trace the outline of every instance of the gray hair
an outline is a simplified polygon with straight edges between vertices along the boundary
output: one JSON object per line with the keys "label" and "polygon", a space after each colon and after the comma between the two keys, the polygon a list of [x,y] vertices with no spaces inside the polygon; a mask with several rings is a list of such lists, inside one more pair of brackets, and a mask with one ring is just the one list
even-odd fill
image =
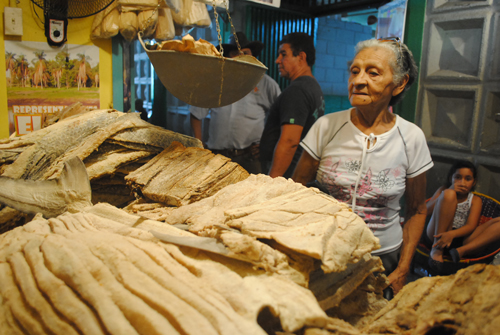
{"label": "gray hair", "polygon": [[396,85],[400,83],[407,74],[409,79],[403,91],[399,94],[391,98],[389,105],[392,106],[398,103],[402,99],[405,92],[409,89],[416,79],[418,75],[418,68],[414,60],[412,53],[404,43],[400,41],[370,39],[370,40],[361,41],[356,45],[354,58],[361,51],[367,48],[376,47],[384,48],[391,51],[394,55],[394,59],[389,60],[389,64],[393,71],[393,81]]}

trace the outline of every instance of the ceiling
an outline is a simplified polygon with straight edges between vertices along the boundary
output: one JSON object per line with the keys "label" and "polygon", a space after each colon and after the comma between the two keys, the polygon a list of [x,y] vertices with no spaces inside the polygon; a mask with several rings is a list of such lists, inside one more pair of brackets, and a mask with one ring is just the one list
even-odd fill
{"label": "ceiling", "polygon": [[391,1],[392,0],[281,0],[281,4],[280,8],[293,11],[297,11],[317,17],[339,14],[374,8],[377,8]]}

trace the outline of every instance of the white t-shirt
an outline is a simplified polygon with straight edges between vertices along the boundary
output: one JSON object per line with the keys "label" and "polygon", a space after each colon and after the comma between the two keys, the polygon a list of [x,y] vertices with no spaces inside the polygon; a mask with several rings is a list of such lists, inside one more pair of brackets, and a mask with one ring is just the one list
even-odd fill
{"label": "white t-shirt", "polygon": [[280,94],[281,91],[277,82],[267,75],[264,75],[255,88],[243,98],[230,105],[210,109],[191,106],[190,113],[200,120],[206,117],[210,112],[209,136],[206,144],[209,149],[244,149],[256,143],[259,143],[264,128],[265,118],[271,106]]}
{"label": "white t-shirt", "polygon": [[[355,199],[355,211],[368,225],[380,242],[382,248],[372,253],[376,255],[384,254],[397,250],[402,243],[402,229],[399,216],[400,206],[399,202],[405,191],[406,179],[415,177],[431,168],[433,164],[424,134],[420,128],[396,115],[395,127],[383,134],[366,136],[351,121],[351,109],[326,115],[318,119],[301,143],[302,147],[314,158],[320,161],[316,179],[327,189],[333,197],[352,206],[353,198]],[[367,143],[371,138],[372,142],[368,150]]]}

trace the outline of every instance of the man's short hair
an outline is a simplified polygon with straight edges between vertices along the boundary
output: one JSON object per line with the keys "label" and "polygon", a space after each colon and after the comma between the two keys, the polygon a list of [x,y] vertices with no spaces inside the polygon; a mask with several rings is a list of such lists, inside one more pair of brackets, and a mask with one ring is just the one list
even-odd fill
{"label": "man's short hair", "polygon": [[290,44],[292,51],[294,56],[298,56],[299,52],[305,52],[306,56],[307,63],[311,68],[315,62],[315,53],[314,40],[309,34],[300,32],[294,32],[296,33],[291,33],[284,36],[279,45],[286,43]]}

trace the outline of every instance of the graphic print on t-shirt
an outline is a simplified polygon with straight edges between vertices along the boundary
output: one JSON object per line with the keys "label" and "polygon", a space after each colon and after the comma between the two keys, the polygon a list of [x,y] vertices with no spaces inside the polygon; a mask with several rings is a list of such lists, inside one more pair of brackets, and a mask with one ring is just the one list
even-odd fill
{"label": "graphic print on t-shirt", "polygon": [[344,202],[343,197],[342,187],[338,183],[337,178],[341,175],[337,173],[337,169],[340,163],[340,160],[333,164],[331,158],[327,158],[326,162],[330,167],[329,171],[327,171],[318,176],[318,180],[329,192],[329,194],[338,200]]}
{"label": "graphic print on t-shirt", "polygon": [[[372,173],[371,168],[369,168],[366,174],[359,182],[357,190],[357,196],[361,197],[366,193],[373,190],[372,185]],[[353,193],[356,186],[354,182],[352,185],[351,183],[351,193]]]}
{"label": "graphic print on t-shirt", "polygon": [[393,187],[395,183],[395,181],[390,179],[388,176],[391,169],[388,168],[381,171],[379,173],[375,181],[379,186],[381,188],[385,191],[384,192]]}
{"label": "graphic print on t-shirt", "polygon": [[345,164],[346,168],[349,173],[357,173],[361,167],[361,162],[360,160],[356,160],[348,159],[346,163]]}
{"label": "graphic print on t-shirt", "polygon": [[372,198],[368,199],[367,200],[366,202],[369,207],[380,208],[386,207],[390,201],[396,198],[396,196],[394,195],[389,196],[385,196],[378,194],[378,195]]}
{"label": "graphic print on t-shirt", "polygon": [[[387,168],[379,171],[374,175],[372,167],[369,167],[364,175],[362,174],[357,187],[357,214],[367,222],[379,222],[381,217],[387,217],[392,209],[386,207],[398,196],[392,192],[396,186],[396,179],[404,173],[403,167],[399,166],[393,169]],[[322,162],[326,169],[322,170],[318,176],[318,180],[329,192],[333,197],[342,202],[350,204],[354,193],[355,184],[361,165],[361,161],[356,159],[351,158],[334,161],[334,157],[328,157]]]}

